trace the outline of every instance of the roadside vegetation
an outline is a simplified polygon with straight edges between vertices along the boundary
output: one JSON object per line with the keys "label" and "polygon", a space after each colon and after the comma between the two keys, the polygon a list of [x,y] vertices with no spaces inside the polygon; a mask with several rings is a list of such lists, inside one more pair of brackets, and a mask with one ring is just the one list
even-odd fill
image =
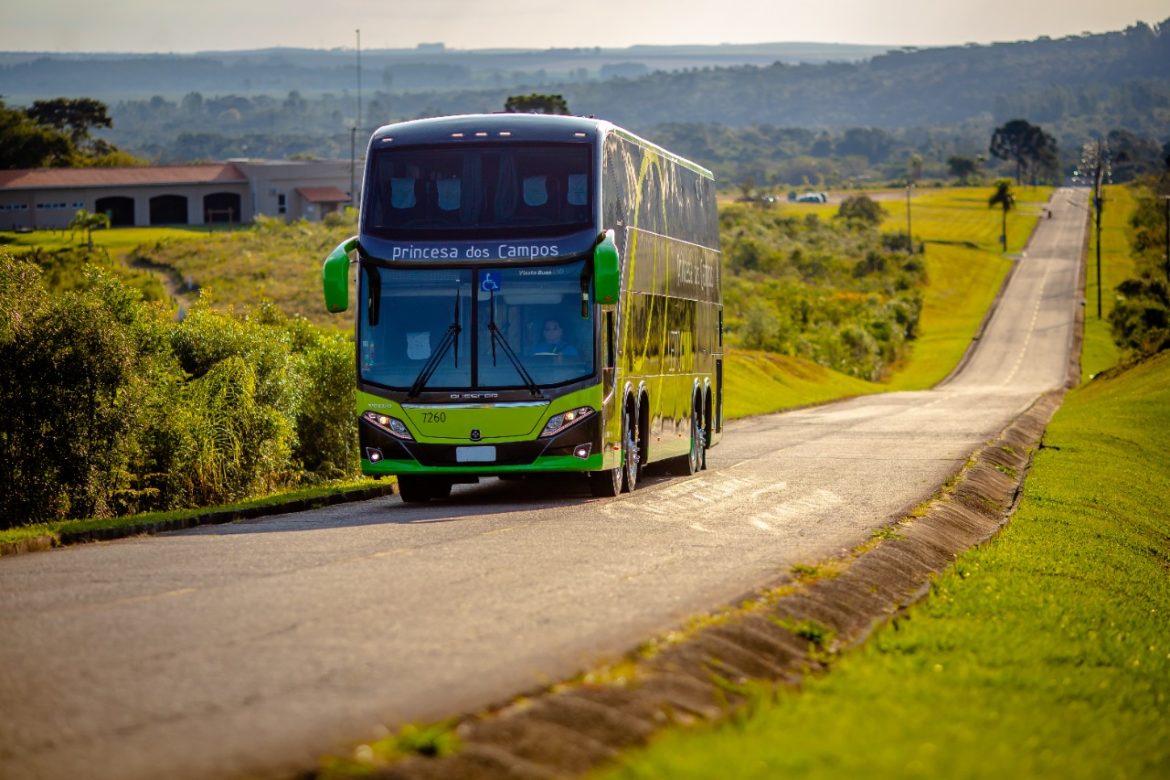
{"label": "roadside vegetation", "polygon": [[321,330],[268,304],[238,315],[217,310],[205,299],[177,323],[169,309],[143,301],[139,292],[94,266],[82,269],[81,283],[53,291],[43,271],[31,261],[0,254],[0,409],[0,528],[74,518],[100,518],[151,511],[213,505],[356,474],[357,456],[353,425],[353,353],[350,340],[338,332]]}
{"label": "roadside vegetation", "polygon": [[[326,315],[320,301],[320,258],[354,230],[352,212],[318,224],[269,222],[231,230],[156,228],[94,231],[94,250],[78,245],[85,237],[67,231],[4,236],[7,242],[0,297],[0,351],[17,371],[7,372],[0,388],[0,405],[20,411],[6,416],[0,442],[6,472],[0,480],[0,527],[19,527],[81,519],[134,525],[136,514],[211,506],[357,476],[349,318]],[[734,205],[723,211],[729,339],[726,418],[731,419],[900,387],[926,387],[942,378],[960,357],[1010,263],[995,249],[998,215],[986,207],[985,188],[934,191],[915,197],[913,219],[918,253],[907,253],[904,202],[856,201],[838,218],[836,205],[809,212],[803,204],[770,209]],[[1009,241],[1022,244],[1036,217],[1022,209],[1009,220]],[[189,281],[181,308],[166,295],[164,279]],[[917,349],[919,337],[936,346]]]}
{"label": "roadside vegetation", "polygon": [[832,673],[806,680],[800,693],[783,690],[734,722],[700,729],[668,731],[647,750],[626,755],[603,777],[845,777],[1160,777],[1170,772],[1170,644],[1164,627],[1170,607],[1170,518],[1165,511],[1170,483],[1170,353],[1164,353],[1125,372],[1113,372],[1069,394],[1050,426],[1025,485],[1023,501],[1012,521],[992,543],[960,555],[953,568],[936,581],[927,600],[904,617],[878,631],[863,647],[834,663]]}

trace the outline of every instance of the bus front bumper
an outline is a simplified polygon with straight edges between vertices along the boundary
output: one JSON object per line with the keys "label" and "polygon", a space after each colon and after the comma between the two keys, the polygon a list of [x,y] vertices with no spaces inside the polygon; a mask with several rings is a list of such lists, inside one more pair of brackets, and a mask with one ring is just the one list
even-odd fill
{"label": "bus front bumper", "polygon": [[[363,474],[373,476],[409,473],[484,475],[535,472],[584,472],[607,468],[601,442],[600,414],[589,418],[555,436],[522,441],[495,442],[489,441],[430,442],[401,441],[363,419],[358,422]],[[465,448],[485,449],[494,446],[494,460],[468,462],[460,457]]]}

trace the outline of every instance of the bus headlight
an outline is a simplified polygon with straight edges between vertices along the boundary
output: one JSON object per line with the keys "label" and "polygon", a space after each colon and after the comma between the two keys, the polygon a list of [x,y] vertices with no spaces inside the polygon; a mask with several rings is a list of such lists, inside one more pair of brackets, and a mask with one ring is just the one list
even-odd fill
{"label": "bus headlight", "polygon": [[553,436],[585,419],[594,414],[593,407],[583,406],[552,416],[548,421],[540,434],[541,438]]}
{"label": "bus headlight", "polygon": [[365,411],[362,416],[365,420],[394,437],[401,440],[410,441],[414,441],[413,437],[404,423],[398,419],[387,415],[372,411]]}

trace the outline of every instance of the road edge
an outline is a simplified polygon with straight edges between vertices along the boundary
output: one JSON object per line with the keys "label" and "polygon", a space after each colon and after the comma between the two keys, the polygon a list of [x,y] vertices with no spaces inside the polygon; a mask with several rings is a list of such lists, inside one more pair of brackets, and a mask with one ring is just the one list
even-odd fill
{"label": "road edge", "polygon": [[285,502],[258,506],[228,509],[210,508],[185,517],[153,522],[144,522],[121,526],[83,531],[62,531],[59,536],[43,535],[11,542],[0,543],[0,557],[37,552],[97,541],[108,541],[142,535],[149,535],[210,525],[215,525],[281,514],[305,511],[338,504],[364,501],[398,493],[394,481],[380,485],[305,498],[293,499]]}

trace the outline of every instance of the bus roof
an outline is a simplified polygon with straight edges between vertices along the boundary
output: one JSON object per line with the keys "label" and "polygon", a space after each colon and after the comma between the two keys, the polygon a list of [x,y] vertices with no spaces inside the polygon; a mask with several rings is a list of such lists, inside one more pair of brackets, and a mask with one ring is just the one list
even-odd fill
{"label": "bus roof", "polygon": [[654,150],[673,161],[712,179],[713,175],[709,170],[613,124],[605,120],[587,117],[517,113],[495,113],[460,115],[413,120],[384,126],[376,130],[370,142],[370,148],[386,148],[389,144],[452,143],[481,140],[546,141],[544,142],[596,140],[614,131],[629,140]]}

